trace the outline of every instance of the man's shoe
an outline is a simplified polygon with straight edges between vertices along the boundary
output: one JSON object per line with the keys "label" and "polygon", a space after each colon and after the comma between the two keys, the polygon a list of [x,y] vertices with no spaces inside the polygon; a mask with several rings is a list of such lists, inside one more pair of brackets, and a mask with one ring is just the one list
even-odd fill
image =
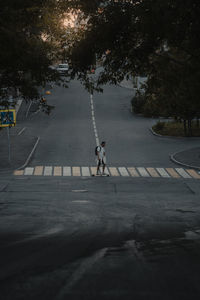
{"label": "man's shoe", "polygon": [[110,175],[104,172],[101,174],[104,176],[108,176]]}

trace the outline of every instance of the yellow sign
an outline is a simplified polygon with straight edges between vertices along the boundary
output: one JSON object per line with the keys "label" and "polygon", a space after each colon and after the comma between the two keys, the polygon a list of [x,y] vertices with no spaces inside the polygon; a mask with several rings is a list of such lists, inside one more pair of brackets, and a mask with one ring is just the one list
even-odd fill
{"label": "yellow sign", "polygon": [[50,91],[46,91],[46,95],[51,95],[51,92]]}
{"label": "yellow sign", "polygon": [[15,109],[7,109],[5,110],[0,110],[0,127],[11,127],[16,125],[16,114]]}

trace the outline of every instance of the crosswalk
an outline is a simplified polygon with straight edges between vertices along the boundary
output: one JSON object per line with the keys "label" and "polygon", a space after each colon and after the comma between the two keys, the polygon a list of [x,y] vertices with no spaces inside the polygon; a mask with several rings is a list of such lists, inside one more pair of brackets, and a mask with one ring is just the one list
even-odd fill
{"label": "crosswalk", "polygon": [[[107,167],[105,171],[108,174],[113,177],[137,177],[146,178],[150,177],[157,178],[171,178],[200,179],[200,175],[197,171],[193,169],[175,168],[165,168],[157,167],[159,168],[147,167]],[[60,177],[58,176],[67,177],[88,177],[96,173],[96,167],[64,166],[37,166],[33,167],[27,167],[22,170],[15,170],[13,174],[16,176],[43,176],[47,177],[49,176]]]}

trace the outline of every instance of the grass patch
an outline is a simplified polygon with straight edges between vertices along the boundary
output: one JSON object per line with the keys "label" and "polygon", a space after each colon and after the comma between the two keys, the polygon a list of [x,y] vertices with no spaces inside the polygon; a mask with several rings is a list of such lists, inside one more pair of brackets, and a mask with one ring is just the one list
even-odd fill
{"label": "grass patch", "polygon": [[[158,134],[166,136],[178,136],[185,137],[183,122],[182,123],[178,122],[171,121],[167,122],[161,122],[159,121],[151,128]],[[200,137],[200,127],[197,126],[197,122],[193,120],[192,125],[192,136],[196,137]]]}

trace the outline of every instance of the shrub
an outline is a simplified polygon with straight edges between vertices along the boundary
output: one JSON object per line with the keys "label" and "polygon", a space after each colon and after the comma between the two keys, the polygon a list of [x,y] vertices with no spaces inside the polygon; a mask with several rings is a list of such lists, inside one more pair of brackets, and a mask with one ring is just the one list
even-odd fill
{"label": "shrub", "polygon": [[160,122],[159,120],[156,124],[156,125],[153,126],[153,128],[155,131],[159,131],[158,132],[163,130],[165,126],[165,122]]}

